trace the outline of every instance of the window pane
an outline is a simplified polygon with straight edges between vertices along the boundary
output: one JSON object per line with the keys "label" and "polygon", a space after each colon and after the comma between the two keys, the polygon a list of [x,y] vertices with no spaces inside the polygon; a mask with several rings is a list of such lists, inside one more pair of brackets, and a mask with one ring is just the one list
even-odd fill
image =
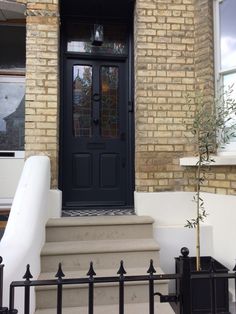
{"label": "window pane", "polygon": [[70,52],[93,53],[100,54],[104,53],[113,54],[123,54],[127,53],[126,36],[126,25],[103,25],[104,29],[104,43],[100,46],[92,46],[91,41],[92,30],[94,25],[92,24],[80,24],[70,24],[68,27],[68,37],[69,39],[67,45],[67,50]]}
{"label": "window pane", "polygon": [[26,50],[26,30],[25,26],[19,27],[21,26],[6,26],[0,25],[0,32],[1,36],[0,45],[0,69],[21,68],[25,68]]}
{"label": "window pane", "polygon": [[225,0],[220,3],[220,32],[221,54],[221,69],[223,70],[224,69],[231,68],[236,66],[236,20],[235,16],[236,12],[236,1],[234,0]]}
{"label": "window pane", "polygon": [[5,78],[0,80],[0,150],[24,150],[24,118],[25,114],[24,105],[25,83],[19,79],[9,78]]}
{"label": "window pane", "polygon": [[[230,93],[229,97],[236,100],[236,90],[235,86],[236,82],[236,73],[231,74],[225,75],[223,76],[223,80],[224,88],[225,92],[230,91],[228,90],[232,88],[232,93]],[[236,119],[235,115],[232,115],[230,118],[232,119],[227,123],[229,126],[236,125]],[[236,140],[235,136],[230,139],[231,142],[235,142]]]}
{"label": "window pane", "polygon": [[114,67],[102,66],[101,69],[101,100],[101,133],[102,137],[111,138],[117,138],[119,133],[119,112],[118,103],[119,105],[118,96],[118,68]]}
{"label": "window pane", "polygon": [[73,128],[74,136],[79,137],[90,137],[92,132],[91,123],[91,103],[92,81],[92,66],[77,65],[73,67]]}

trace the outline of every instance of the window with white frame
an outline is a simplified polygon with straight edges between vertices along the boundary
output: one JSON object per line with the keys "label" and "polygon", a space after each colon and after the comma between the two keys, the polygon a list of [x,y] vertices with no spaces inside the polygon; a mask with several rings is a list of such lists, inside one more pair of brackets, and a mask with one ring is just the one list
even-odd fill
{"label": "window with white frame", "polygon": [[[236,100],[236,20],[235,16],[236,10],[236,0],[215,0],[215,59],[216,81],[216,86],[218,90],[227,89],[232,86],[233,91],[230,97],[234,97]],[[224,148],[223,152],[232,152],[236,153],[236,138],[232,138],[231,142]],[[235,124],[236,124],[236,119],[234,120]]]}
{"label": "window with white frame", "polygon": [[24,151],[24,140],[25,106],[24,102],[25,98],[25,40],[26,34],[25,25],[19,25],[8,23],[0,23],[0,31],[1,35],[0,48],[0,151]]}

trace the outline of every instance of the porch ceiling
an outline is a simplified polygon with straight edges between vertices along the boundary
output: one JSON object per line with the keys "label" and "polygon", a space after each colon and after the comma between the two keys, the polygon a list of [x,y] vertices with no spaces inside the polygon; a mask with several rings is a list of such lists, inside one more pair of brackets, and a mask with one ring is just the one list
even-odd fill
{"label": "porch ceiling", "polygon": [[129,18],[131,11],[133,7],[134,0],[117,0],[113,1],[109,0],[88,0],[84,1],[76,0],[78,1],[72,0],[61,0],[61,15],[75,15],[95,17],[106,17]]}

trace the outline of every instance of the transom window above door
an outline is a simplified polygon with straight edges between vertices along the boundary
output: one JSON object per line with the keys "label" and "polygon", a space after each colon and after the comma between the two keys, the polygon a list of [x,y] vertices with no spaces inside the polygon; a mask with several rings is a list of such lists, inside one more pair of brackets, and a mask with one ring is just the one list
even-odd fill
{"label": "transom window above door", "polygon": [[93,45],[92,34],[94,30],[94,24],[90,23],[70,23],[67,27],[67,52],[74,52],[81,53],[96,54],[127,55],[128,48],[127,41],[127,28],[126,24],[101,24],[103,28],[104,39],[101,45]]}

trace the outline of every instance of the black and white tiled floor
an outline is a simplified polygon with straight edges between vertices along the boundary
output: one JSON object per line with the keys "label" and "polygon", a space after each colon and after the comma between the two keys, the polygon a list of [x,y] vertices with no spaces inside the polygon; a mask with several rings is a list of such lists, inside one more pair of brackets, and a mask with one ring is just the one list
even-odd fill
{"label": "black and white tiled floor", "polygon": [[126,215],[134,215],[134,209],[114,209],[108,208],[110,209],[104,208],[100,208],[102,209],[87,209],[69,210],[63,210],[62,212],[62,216],[65,217],[73,217],[92,216],[107,216]]}

